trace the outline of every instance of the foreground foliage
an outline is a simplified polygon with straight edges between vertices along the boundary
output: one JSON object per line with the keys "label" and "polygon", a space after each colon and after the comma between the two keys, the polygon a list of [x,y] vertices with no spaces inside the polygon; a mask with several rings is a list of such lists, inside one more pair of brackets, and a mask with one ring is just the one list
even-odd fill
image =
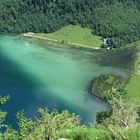
{"label": "foreground foliage", "polygon": [[[133,132],[135,131],[135,135],[136,133],[139,137],[140,136],[140,132],[138,132],[140,129],[140,125],[137,120],[139,117],[135,107],[136,106],[132,104],[131,106],[126,105],[122,102],[122,98],[118,97],[115,97],[110,100],[109,101],[109,102],[111,106],[111,116],[106,119],[102,122],[101,127],[99,124],[99,127],[107,129],[110,132],[112,139],[117,139],[122,140],[129,139],[128,133]],[[134,139],[138,139],[138,137],[136,135]],[[116,92],[115,90],[114,92]]]}
{"label": "foreground foliage", "polygon": [[[0,133],[0,139],[3,140],[37,140],[35,139],[42,140],[55,140],[61,138],[66,138],[70,140],[98,140],[96,139],[103,140],[129,140],[133,139],[135,140],[139,140],[140,134],[140,126],[139,121],[138,121],[140,117],[134,105],[129,106],[124,104],[121,97],[119,96],[113,96],[114,95],[119,95],[119,93],[113,93],[119,91],[115,90],[108,90],[110,91],[107,91],[112,93],[112,97],[107,101],[110,105],[111,109],[111,116],[104,118],[103,122],[97,123],[93,123],[93,125],[89,126],[79,125],[79,117],[74,114],[69,113],[68,111],[64,111],[61,113],[59,113],[55,110],[51,112],[50,112],[46,109],[39,109],[39,113],[40,115],[34,120],[26,118],[23,111],[17,113],[18,125],[19,130],[15,130],[11,127],[6,125],[2,125],[3,129]],[[0,114],[0,115],[1,124],[5,124],[4,123],[5,114],[4,116]],[[0,101],[2,101],[7,98],[0,98]]]}

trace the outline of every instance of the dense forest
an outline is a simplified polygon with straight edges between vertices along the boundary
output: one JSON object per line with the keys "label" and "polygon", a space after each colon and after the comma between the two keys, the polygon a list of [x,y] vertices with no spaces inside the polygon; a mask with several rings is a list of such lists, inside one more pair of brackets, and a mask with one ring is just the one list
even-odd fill
{"label": "dense forest", "polygon": [[0,0],[0,32],[8,33],[12,33],[35,32],[46,32],[46,33],[55,31],[66,25],[71,24],[76,25],[74,24],[79,24],[84,27],[90,27],[93,34],[99,35],[105,37],[112,38],[113,47],[117,47],[125,45],[125,44],[133,42],[140,39],[140,0]]}

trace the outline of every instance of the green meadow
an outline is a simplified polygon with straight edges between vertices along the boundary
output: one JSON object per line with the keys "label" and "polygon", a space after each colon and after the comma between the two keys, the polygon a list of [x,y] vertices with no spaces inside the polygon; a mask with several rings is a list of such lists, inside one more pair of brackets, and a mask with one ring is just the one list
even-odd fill
{"label": "green meadow", "polygon": [[38,33],[35,35],[42,37],[50,39],[55,40],[66,43],[70,43],[81,46],[89,47],[98,48],[102,45],[103,41],[102,42],[101,37],[93,35],[91,32],[91,30],[87,28],[82,28],[81,26],[75,25],[76,26],[72,25],[67,25],[69,26],[66,26],[59,30],[53,33],[46,34],[44,33]]}
{"label": "green meadow", "polygon": [[[139,104],[140,94],[140,72],[139,68],[140,62],[140,52],[137,53],[137,58],[136,58],[134,66],[134,70],[133,74],[132,74],[130,79],[127,85],[126,84],[126,88],[125,88],[128,93],[125,99],[126,102],[129,103],[134,103],[134,102],[139,105],[140,103]],[[133,43],[131,46],[135,44],[140,51],[140,42],[135,42],[137,43]]]}

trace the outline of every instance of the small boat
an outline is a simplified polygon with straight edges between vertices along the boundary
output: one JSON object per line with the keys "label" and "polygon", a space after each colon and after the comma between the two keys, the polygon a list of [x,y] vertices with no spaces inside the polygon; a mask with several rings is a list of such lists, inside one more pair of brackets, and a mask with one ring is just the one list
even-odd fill
{"label": "small boat", "polygon": [[27,42],[26,46],[28,47],[29,45]]}

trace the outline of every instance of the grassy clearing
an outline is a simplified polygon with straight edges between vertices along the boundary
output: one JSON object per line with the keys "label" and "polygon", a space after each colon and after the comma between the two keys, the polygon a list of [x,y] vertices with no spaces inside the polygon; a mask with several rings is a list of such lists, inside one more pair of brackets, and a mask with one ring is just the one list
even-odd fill
{"label": "grassy clearing", "polygon": [[38,33],[35,35],[42,37],[50,39],[59,41],[64,42],[69,44],[70,43],[77,45],[81,46],[80,45],[84,47],[84,46],[87,47],[97,48],[101,46],[103,42],[102,43],[101,37],[97,36],[91,34],[91,30],[86,28],[83,28],[77,25],[73,26],[74,25],[70,25],[63,27],[63,28],[56,32],[47,34],[43,33]]}
{"label": "grassy clearing", "polygon": [[[133,74],[132,74],[130,79],[128,83],[129,84],[127,84],[125,89],[126,89],[128,93],[125,99],[125,102],[128,103],[134,103],[138,105],[140,105],[140,101],[139,103],[140,97],[140,73],[139,69],[140,61],[140,51],[139,51],[137,55],[138,55],[136,60],[135,63],[134,70]],[[139,50],[140,50],[140,42],[135,43],[137,46]],[[132,43],[131,46],[133,45]]]}

